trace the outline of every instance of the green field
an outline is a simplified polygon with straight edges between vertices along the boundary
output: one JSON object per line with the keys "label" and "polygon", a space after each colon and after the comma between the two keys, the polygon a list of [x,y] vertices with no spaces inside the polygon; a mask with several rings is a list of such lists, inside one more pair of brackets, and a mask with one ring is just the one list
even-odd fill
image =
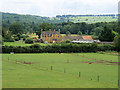
{"label": "green field", "polygon": [[[22,41],[9,42],[5,42],[4,41],[3,46],[7,45],[8,46],[30,46],[34,44],[38,44],[44,46],[48,45],[49,44],[39,43],[36,42],[32,44],[27,44],[21,40]],[[50,43],[49,45],[51,45]]]}
{"label": "green field", "polygon": [[[76,23],[81,22],[91,23],[104,22],[108,22],[117,21],[118,17],[117,16],[111,17],[113,16],[80,16],[76,17],[68,17],[70,18],[64,17],[64,20],[68,21],[66,20],[70,19],[69,20]],[[55,19],[60,20],[60,18],[55,18]],[[50,19],[53,20],[54,20],[54,19]]]}
{"label": "green field", "polygon": [[[103,54],[95,53],[64,53],[60,54],[54,53],[42,53],[40,54],[3,54],[2,57],[2,73],[3,77],[2,80],[2,84],[3,88],[117,88],[118,84],[118,56],[116,55]],[[91,60],[92,64],[88,64]],[[80,78],[79,75],[79,71],[80,73]],[[52,67],[52,71],[51,69]]]}
{"label": "green field", "polygon": [[75,16],[77,15],[72,16],[74,15],[65,17],[62,15],[61,16],[63,17],[47,17],[37,16],[37,17],[34,15],[23,15],[19,14],[7,13],[2,12],[3,17],[2,21],[3,19],[4,22],[8,20],[11,22],[9,23],[17,21],[15,18],[18,17],[20,21],[18,21],[24,23],[23,22],[29,23],[33,22],[38,25],[41,23],[45,22],[50,23],[58,23],[67,22],[69,19],[69,21],[77,23],[78,22],[94,23],[99,22],[108,22],[117,21],[118,20],[118,16],[84,16],[86,15],[82,16],[77,16],[79,15]]}

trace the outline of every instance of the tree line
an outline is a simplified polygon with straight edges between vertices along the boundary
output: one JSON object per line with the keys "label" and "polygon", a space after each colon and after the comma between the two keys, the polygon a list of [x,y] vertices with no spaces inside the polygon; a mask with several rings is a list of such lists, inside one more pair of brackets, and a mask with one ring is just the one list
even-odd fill
{"label": "tree line", "polygon": [[52,24],[48,23],[42,23],[39,25],[38,25],[33,22],[30,24],[23,22],[25,23],[14,22],[16,23],[11,23],[7,22],[2,24],[3,28],[2,29],[2,34],[3,38],[8,40],[12,38],[12,35],[16,35],[21,34],[19,35],[25,34],[29,32],[30,33],[36,33],[40,38],[41,30],[42,28],[43,30],[43,31],[54,30],[54,29],[56,30],[60,29],[61,30],[61,34],[70,34],[87,35],[91,35],[98,36],[98,39],[102,41],[106,41],[111,42],[113,41],[115,36],[120,32],[120,28],[118,24],[118,22],[102,22],[89,24],[84,22],[78,23],[76,23],[68,21],[67,22],[57,23]]}

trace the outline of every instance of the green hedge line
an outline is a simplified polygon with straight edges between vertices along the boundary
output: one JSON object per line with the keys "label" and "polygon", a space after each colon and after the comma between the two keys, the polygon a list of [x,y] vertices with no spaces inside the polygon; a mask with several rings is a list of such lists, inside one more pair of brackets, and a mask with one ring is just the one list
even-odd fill
{"label": "green hedge line", "polygon": [[61,44],[54,44],[45,46],[41,46],[37,44],[35,44],[31,46],[2,46],[2,52],[4,53],[8,53],[12,52],[17,53],[60,53],[58,52],[67,53],[76,53],[85,52],[89,52],[104,51],[111,50],[115,50],[115,47],[111,45],[106,45],[96,46],[98,45],[94,43],[90,44],[77,44],[67,43],[63,43]]}

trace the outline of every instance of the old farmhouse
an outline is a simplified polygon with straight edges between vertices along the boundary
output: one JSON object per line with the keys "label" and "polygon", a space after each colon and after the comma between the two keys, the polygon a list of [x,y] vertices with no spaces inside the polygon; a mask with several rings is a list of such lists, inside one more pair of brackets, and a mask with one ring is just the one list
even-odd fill
{"label": "old farmhouse", "polygon": [[41,38],[40,39],[44,40],[42,41],[47,41],[49,43],[57,43],[62,41],[62,37],[60,33],[60,29],[57,31],[53,30],[55,31],[48,30],[50,31],[41,31]]}
{"label": "old farmhouse", "polygon": [[68,39],[73,43],[90,43],[94,42],[94,41],[91,36],[79,36],[81,35],[76,36],[72,36],[70,35],[66,36],[62,36],[60,33],[60,29],[57,31],[53,30],[55,31],[48,30],[50,31],[42,31],[41,29],[41,38],[40,39],[45,42],[48,43],[56,43],[63,42]]}

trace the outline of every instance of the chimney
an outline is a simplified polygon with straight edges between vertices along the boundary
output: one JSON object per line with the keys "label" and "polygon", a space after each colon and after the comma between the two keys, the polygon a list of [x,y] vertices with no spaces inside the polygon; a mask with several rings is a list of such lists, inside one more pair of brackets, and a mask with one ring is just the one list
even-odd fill
{"label": "chimney", "polygon": [[41,38],[39,39],[42,39],[42,35],[43,31],[41,28],[41,36],[40,34]]}
{"label": "chimney", "polygon": [[68,36],[71,36],[71,34],[68,34]]}
{"label": "chimney", "polygon": [[59,30],[59,35],[60,33],[60,28]]}
{"label": "chimney", "polygon": [[41,35],[43,31],[43,30],[42,28],[41,31]]}
{"label": "chimney", "polygon": [[54,34],[56,34],[55,28],[54,30]]}

